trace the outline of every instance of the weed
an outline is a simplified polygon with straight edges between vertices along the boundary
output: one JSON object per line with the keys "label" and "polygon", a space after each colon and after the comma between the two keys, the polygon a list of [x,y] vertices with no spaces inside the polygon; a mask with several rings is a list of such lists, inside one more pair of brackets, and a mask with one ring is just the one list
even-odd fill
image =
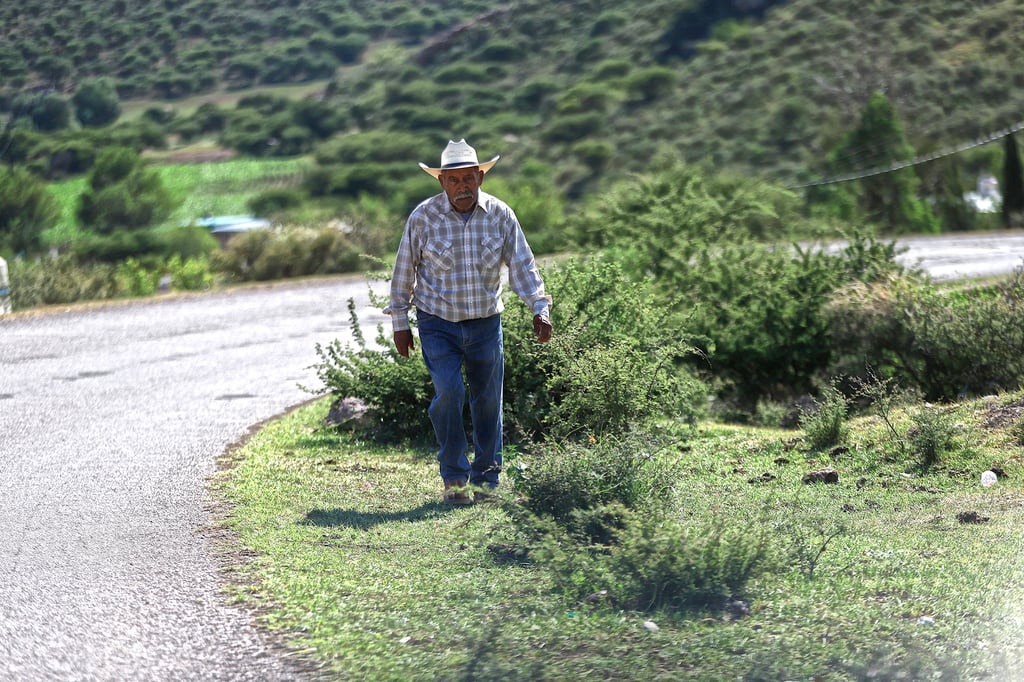
{"label": "weed", "polygon": [[846,398],[834,384],[823,389],[821,398],[816,400],[812,409],[802,411],[799,422],[813,448],[824,448],[841,443],[846,433],[846,419],[848,411],[848,403]]}

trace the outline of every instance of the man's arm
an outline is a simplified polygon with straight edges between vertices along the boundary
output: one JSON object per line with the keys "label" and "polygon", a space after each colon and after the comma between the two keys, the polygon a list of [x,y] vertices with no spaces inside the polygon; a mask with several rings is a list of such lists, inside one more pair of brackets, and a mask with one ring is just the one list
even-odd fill
{"label": "man's arm", "polygon": [[534,256],[523,231],[514,214],[510,211],[513,225],[510,236],[506,243],[505,257],[509,270],[509,283],[511,288],[531,309],[534,315],[533,322],[535,338],[543,344],[550,340],[552,333],[550,314],[551,297],[546,294],[544,283],[540,275]]}
{"label": "man's arm", "polygon": [[416,265],[414,238],[412,234],[411,221],[407,221],[406,227],[398,250],[390,287],[390,303],[383,313],[391,315],[394,339],[397,350],[403,357],[408,357],[410,349],[414,348],[413,338],[408,318],[415,281]]}

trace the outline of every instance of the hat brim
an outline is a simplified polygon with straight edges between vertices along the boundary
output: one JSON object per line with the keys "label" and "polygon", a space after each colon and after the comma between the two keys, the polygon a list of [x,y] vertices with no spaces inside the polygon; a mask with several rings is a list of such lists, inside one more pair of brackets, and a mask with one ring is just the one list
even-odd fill
{"label": "hat brim", "polygon": [[[458,165],[445,168],[432,168],[421,162],[417,165],[423,170],[437,179],[444,170],[453,170],[457,168],[463,168],[474,167],[471,165]],[[499,154],[492,159],[486,162],[481,163],[477,165],[482,172],[487,173],[497,162],[500,158]]]}

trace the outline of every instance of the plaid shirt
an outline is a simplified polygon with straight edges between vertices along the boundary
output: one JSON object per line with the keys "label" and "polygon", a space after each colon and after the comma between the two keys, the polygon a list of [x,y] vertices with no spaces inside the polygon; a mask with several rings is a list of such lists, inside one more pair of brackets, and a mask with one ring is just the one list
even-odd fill
{"label": "plaid shirt", "polygon": [[452,208],[446,195],[442,193],[423,201],[410,213],[398,251],[390,291],[390,305],[383,311],[391,315],[394,332],[409,329],[408,314],[410,306],[452,322],[493,316],[503,311],[501,295],[503,267],[507,267],[510,287],[537,314],[547,314],[551,300],[546,294],[535,260],[518,220],[510,207],[495,197],[480,190],[477,205],[467,220]]}

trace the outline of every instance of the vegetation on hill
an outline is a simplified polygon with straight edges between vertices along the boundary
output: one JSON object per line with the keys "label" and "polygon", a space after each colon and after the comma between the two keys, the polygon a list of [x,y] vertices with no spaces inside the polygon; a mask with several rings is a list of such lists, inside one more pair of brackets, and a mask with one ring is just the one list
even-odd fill
{"label": "vegetation on hill", "polygon": [[[450,136],[467,136],[479,149],[503,155],[511,173],[528,171],[533,162],[553,167],[556,185],[571,198],[666,159],[709,164],[792,184],[890,161],[862,147],[828,158],[858,121],[873,92],[883,91],[906,126],[907,153],[928,154],[1019,121],[1024,49],[1015,38],[1024,28],[1024,8],[1007,0],[863,4],[854,0],[723,3],[672,0],[627,4],[602,0],[550,3],[522,0],[494,8],[486,3],[314,3],[298,0],[285,8],[251,0],[230,5],[186,0],[174,3],[78,2],[49,14],[30,0],[3,9],[7,42],[0,55],[7,111],[28,116],[41,86],[62,97],[102,78],[112,79],[120,96],[178,97],[195,92],[316,78],[335,78],[324,94],[327,111],[288,112],[288,121],[229,121],[224,142],[248,153],[288,155],[311,149],[311,145],[264,144],[317,119],[318,137],[379,132],[410,135],[428,145],[403,145],[403,159],[418,159]],[[962,157],[971,178],[979,169],[997,170],[999,149],[986,149],[976,158]],[[944,176],[943,163],[920,168],[924,192],[935,196]],[[364,48],[347,53],[339,44],[359,40]],[[188,125],[178,134],[200,132]]]}

